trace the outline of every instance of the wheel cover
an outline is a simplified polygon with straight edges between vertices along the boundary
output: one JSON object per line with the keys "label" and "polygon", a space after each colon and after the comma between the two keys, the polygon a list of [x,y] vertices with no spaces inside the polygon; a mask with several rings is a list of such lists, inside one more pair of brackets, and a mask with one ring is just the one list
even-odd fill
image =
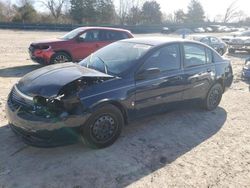
{"label": "wheel cover", "polygon": [[110,139],[114,137],[117,130],[117,124],[113,117],[109,115],[102,115],[92,124],[91,129],[91,135],[96,141],[101,142],[106,142],[110,140]]}
{"label": "wheel cover", "polygon": [[216,88],[212,90],[209,96],[209,100],[208,101],[210,107],[214,107],[218,105],[220,98],[220,93],[219,89]]}
{"label": "wheel cover", "polygon": [[54,62],[55,64],[60,63],[68,62],[69,60],[67,56],[63,55],[59,55],[55,57]]}

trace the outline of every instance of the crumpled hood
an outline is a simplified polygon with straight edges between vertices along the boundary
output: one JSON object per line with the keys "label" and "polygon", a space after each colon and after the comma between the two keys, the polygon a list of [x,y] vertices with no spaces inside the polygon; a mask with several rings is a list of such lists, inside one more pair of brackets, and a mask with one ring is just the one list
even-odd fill
{"label": "crumpled hood", "polygon": [[56,39],[49,39],[38,41],[32,43],[31,45],[38,46],[44,45],[48,45],[64,42],[65,42],[67,41],[59,38]]}
{"label": "crumpled hood", "polygon": [[57,96],[62,87],[71,82],[78,79],[85,77],[95,77],[110,78],[114,77],[95,70],[83,67],[78,64],[72,63],[64,63],[62,64],[57,64],[44,67],[31,72],[27,74],[18,82],[17,87],[21,92],[29,96],[34,96],[53,97]]}

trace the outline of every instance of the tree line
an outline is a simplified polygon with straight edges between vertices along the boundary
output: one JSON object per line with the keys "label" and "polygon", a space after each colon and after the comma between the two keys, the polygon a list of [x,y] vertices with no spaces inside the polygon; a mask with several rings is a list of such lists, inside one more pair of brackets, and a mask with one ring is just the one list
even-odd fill
{"label": "tree line", "polygon": [[[16,4],[11,4],[11,0],[0,0],[0,22],[10,22],[33,23],[44,23],[83,24],[109,24],[132,25],[149,25],[169,23],[192,23],[215,22],[216,20],[210,20],[204,15],[206,15],[201,3],[197,0],[190,0],[186,13],[181,9],[177,10],[173,13],[167,14],[162,11],[160,4],[155,0],[119,0],[118,4],[115,7],[114,0],[42,0],[38,1],[30,0],[18,0]],[[226,23],[234,21],[237,22],[250,22],[250,19],[242,11],[238,11],[236,7],[237,0],[231,3],[224,15],[220,15],[220,21]]]}

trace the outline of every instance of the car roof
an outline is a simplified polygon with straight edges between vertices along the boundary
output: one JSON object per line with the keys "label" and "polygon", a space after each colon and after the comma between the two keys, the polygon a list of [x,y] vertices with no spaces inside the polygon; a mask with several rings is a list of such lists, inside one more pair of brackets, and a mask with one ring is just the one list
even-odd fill
{"label": "car roof", "polygon": [[82,31],[91,29],[106,30],[116,31],[125,32],[130,32],[130,31],[125,29],[119,28],[104,27],[80,27],[75,29],[81,29],[84,30]]}
{"label": "car roof", "polygon": [[135,38],[125,39],[121,41],[127,42],[143,44],[147,45],[156,46],[165,44],[169,43],[178,42],[189,42],[202,44],[202,43],[191,40],[178,38],[166,37],[143,37],[139,38]]}

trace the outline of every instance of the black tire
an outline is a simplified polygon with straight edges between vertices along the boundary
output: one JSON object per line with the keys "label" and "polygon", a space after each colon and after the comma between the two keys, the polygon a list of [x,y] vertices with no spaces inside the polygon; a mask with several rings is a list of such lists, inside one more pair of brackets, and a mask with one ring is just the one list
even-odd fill
{"label": "black tire", "polygon": [[71,58],[67,53],[63,52],[56,52],[52,57],[50,62],[51,64],[55,64],[69,62],[71,61]]}
{"label": "black tire", "polygon": [[210,111],[216,109],[219,104],[221,100],[223,92],[223,88],[222,88],[221,84],[217,83],[216,84],[212,86],[208,92],[206,97],[204,101],[204,107],[205,109]]}
{"label": "black tire", "polygon": [[228,51],[229,53],[234,54],[235,52],[235,50],[231,48],[229,48]]}
{"label": "black tire", "polygon": [[97,109],[83,126],[81,130],[81,135],[83,140],[86,145],[92,148],[103,148],[107,147],[111,145],[117,140],[121,133],[124,123],[124,119],[122,114],[120,110],[114,106],[109,104],[108,104]]}

